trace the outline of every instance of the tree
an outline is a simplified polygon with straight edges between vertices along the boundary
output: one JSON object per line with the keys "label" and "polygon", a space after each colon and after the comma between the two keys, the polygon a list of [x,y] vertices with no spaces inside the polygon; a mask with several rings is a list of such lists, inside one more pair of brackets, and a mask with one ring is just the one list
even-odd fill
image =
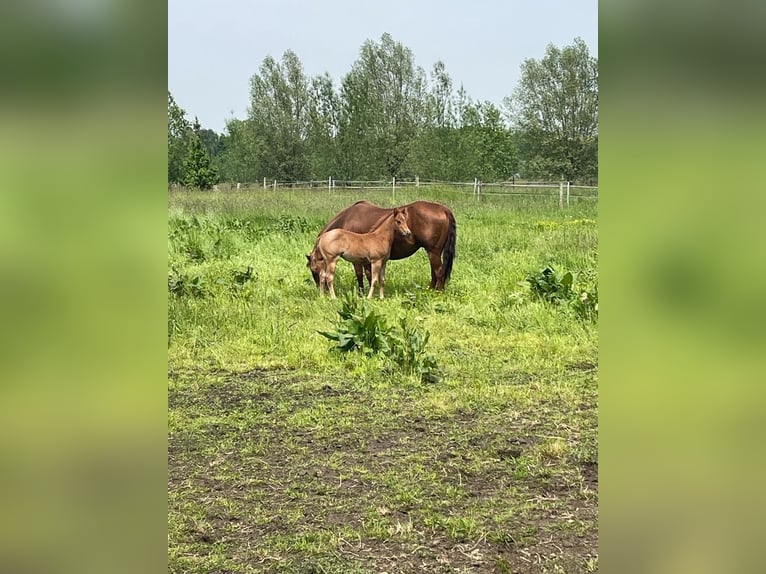
{"label": "tree", "polygon": [[345,160],[344,170],[347,177],[364,177],[401,176],[406,158],[422,123],[425,77],[423,70],[415,67],[412,51],[392,39],[386,32],[381,38],[380,44],[367,40],[361,48],[359,59],[353,64],[352,69],[343,79],[341,90],[342,110],[338,137],[341,150],[340,156]]}
{"label": "tree", "polygon": [[341,104],[340,99],[334,88],[332,79],[326,74],[312,78],[310,89],[309,123],[308,130],[308,147],[311,160],[311,179],[341,175],[338,159],[337,139]]}
{"label": "tree", "polygon": [[221,137],[213,130],[204,128],[199,130],[199,136],[211,160],[214,160],[221,150]]}
{"label": "tree", "polygon": [[175,101],[170,91],[168,91],[168,183],[181,183],[183,179],[183,163],[188,151],[190,140],[191,127],[188,121],[185,117],[186,113]]}
{"label": "tree", "polygon": [[526,59],[521,66],[521,79],[512,97],[504,101],[512,120],[521,133],[520,150],[524,160],[523,172],[526,177],[553,177],[568,180],[597,178],[598,98],[598,60],[590,56],[587,46],[582,39],[576,38],[573,44],[560,49],[549,43],[543,60]]}
{"label": "tree", "polygon": [[218,175],[215,169],[211,167],[210,160],[200,137],[200,125],[196,117],[193,127],[193,134],[187,155],[183,162],[183,183],[186,187],[206,190],[211,188],[218,180]]}
{"label": "tree", "polygon": [[219,172],[221,181],[238,182],[252,182],[259,181],[262,177],[262,171],[257,159],[255,152],[254,134],[247,121],[233,118],[227,121],[226,131],[219,139],[219,154],[212,160]]}
{"label": "tree", "polygon": [[263,175],[283,180],[309,179],[311,164],[307,144],[310,105],[309,94],[309,84],[298,56],[288,49],[278,64],[270,55],[265,58],[258,73],[251,78],[251,103],[249,108],[248,125],[253,132],[255,160],[263,171]]}
{"label": "tree", "polygon": [[478,158],[479,169],[476,176],[485,181],[496,181],[510,179],[516,169],[516,155],[515,144],[511,132],[503,121],[501,110],[489,101],[477,105],[478,125],[474,126],[475,138],[475,147]]}
{"label": "tree", "polygon": [[443,62],[439,61],[433,65],[427,90],[425,95],[421,125],[413,142],[406,163],[406,171],[428,179],[439,179],[452,178],[452,168],[456,160],[456,104],[451,79]]}

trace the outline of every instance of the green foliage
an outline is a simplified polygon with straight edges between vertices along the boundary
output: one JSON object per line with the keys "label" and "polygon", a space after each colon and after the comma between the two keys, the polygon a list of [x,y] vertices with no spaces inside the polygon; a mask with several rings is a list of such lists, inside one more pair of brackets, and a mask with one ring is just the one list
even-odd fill
{"label": "green foliage", "polygon": [[[597,285],[591,288],[584,288],[574,289],[574,275],[570,272],[559,274],[552,267],[548,266],[538,272],[528,274],[525,280],[529,286],[531,294],[541,300],[552,303],[567,303],[574,311],[576,315],[582,319],[595,322],[598,317],[598,290]],[[508,299],[505,306],[520,302],[519,294],[515,293]]]}
{"label": "green foliage", "polygon": [[309,85],[299,58],[293,51],[287,49],[279,63],[269,55],[263,60],[258,73],[251,78],[251,96],[247,126],[251,139],[253,159],[261,167],[263,174],[270,178],[291,181],[308,179],[310,175],[311,160],[308,151],[307,142],[311,108]]}
{"label": "green foliage", "polygon": [[274,226],[275,231],[284,233],[307,232],[314,230],[314,226],[306,218],[299,216],[285,215],[280,217],[276,224]]}
{"label": "green foliage", "polygon": [[215,168],[211,167],[210,160],[200,137],[200,126],[199,122],[195,120],[194,131],[188,152],[183,162],[183,183],[187,188],[206,190],[211,189],[214,184],[218,181],[218,174]]}
{"label": "green foliage", "polygon": [[321,335],[337,343],[336,348],[342,352],[357,351],[368,356],[379,354],[386,355],[389,366],[404,373],[415,376],[422,382],[434,383],[442,380],[442,374],[433,355],[426,353],[426,347],[431,333],[409,325],[406,318],[400,318],[398,328],[390,326],[384,317],[375,311],[369,302],[348,292],[341,301],[341,307],[338,313],[340,319],[333,331],[316,331]]}
{"label": "green foliage", "polygon": [[169,90],[168,93],[168,183],[181,183],[183,179],[183,161],[188,152],[190,138],[191,126],[185,117],[186,113],[175,101]]}
{"label": "green foliage", "polygon": [[338,313],[340,319],[334,331],[318,331],[318,333],[331,340],[337,342],[337,349],[344,352],[356,350],[364,354],[369,355],[388,352],[391,348],[392,330],[387,324],[385,318],[378,314],[365,300],[361,300],[355,295],[347,292],[341,301],[341,307]]}
{"label": "green foliage", "polygon": [[253,267],[249,265],[245,271],[235,270],[232,275],[233,275],[234,283],[239,286],[245,285],[247,283],[254,280],[256,276],[253,272]]}
{"label": "green foliage", "polygon": [[598,288],[596,284],[591,290],[583,290],[572,300],[572,307],[580,318],[595,322],[598,318]]}
{"label": "green foliage", "polygon": [[219,171],[221,181],[236,182],[256,182],[261,180],[264,174],[256,152],[256,135],[249,120],[230,119],[226,125],[226,133],[220,136],[218,154],[214,159],[214,164]]}
{"label": "green foliage", "polygon": [[521,169],[525,177],[561,178],[569,181],[597,178],[598,116],[598,60],[590,56],[587,45],[577,37],[572,45],[560,49],[550,43],[542,60],[526,59],[521,67],[521,78],[513,96],[504,100],[510,115],[521,133],[520,148],[524,160]]}
{"label": "green foliage", "polygon": [[394,334],[394,343],[390,359],[398,368],[407,373],[418,377],[422,382],[432,383],[441,382],[443,375],[434,356],[426,352],[426,347],[431,334],[427,331],[422,331],[415,327],[408,324],[406,318],[400,318],[399,325],[399,332]]}
{"label": "green foliage", "polygon": [[422,123],[425,94],[425,72],[415,65],[412,51],[393,39],[388,33],[384,33],[379,43],[367,40],[362,46],[359,58],[353,65],[351,71],[342,79],[341,98],[344,104],[339,127],[339,139],[346,168],[353,177],[377,178],[384,176],[400,177],[412,143]]}
{"label": "green foliage", "polygon": [[205,297],[208,293],[207,285],[203,277],[198,275],[190,276],[190,275],[174,271],[168,275],[168,291],[173,295],[177,297],[191,296],[197,298]]}
{"label": "green foliage", "polygon": [[562,275],[557,274],[552,267],[548,266],[538,272],[527,275],[525,281],[529,284],[532,294],[541,299],[550,302],[556,302],[571,299],[572,291],[573,276],[571,272],[567,272]]}
{"label": "green foliage", "polygon": [[217,181],[239,182],[324,180],[329,176],[339,179],[419,178],[426,180],[469,181],[477,177],[484,181],[508,180],[519,171],[525,179],[535,178],[591,181],[598,178],[598,63],[581,39],[561,49],[550,44],[543,59],[524,61],[521,79],[513,95],[504,100],[505,111],[490,101],[473,101],[462,87],[456,90],[443,62],[435,62],[429,75],[416,63],[413,52],[386,33],[377,41],[365,40],[351,69],[336,87],[328,74],[308,77],[298,56],[288,49],[279,61],[268,55],[250,81],[250,102],[246,119],[230,119],[222,136],[209,129],[193,128],[168,92],[168,180],[204,190]]}

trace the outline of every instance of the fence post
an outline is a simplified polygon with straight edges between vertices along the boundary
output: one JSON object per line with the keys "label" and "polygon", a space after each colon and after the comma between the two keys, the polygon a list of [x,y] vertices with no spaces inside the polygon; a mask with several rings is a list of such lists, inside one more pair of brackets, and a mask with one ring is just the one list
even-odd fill
{"label": "fence post", "polygon": [[237,191],[240,191],[240,184],[238,181],[237,186]]}
{"label": "fence post", "polygon": [[393,177],[392,178],[392,199],[395,200],[395,192],[396,186],[395,184],[396,180],[395,176]]}
{"label": "fence post", "polygon": [[560,181],[559,198],[559,205],[563,210],[563,181]]}
{"label": "fence post", "polygon": [[474,178],[474,182],[473,193],[475,194],[477,193],[477,189],[478,179],[476,178]]}
{"label": "fence post", "polygon": [[415,180],[415,184],[417,189],[419,186],[419,176],[416,175]]}
{"label": "fence post", "polygon": [[273,191],[276,191],[277,182],[276,178],[273,182]]}
{"label": "fence post", "polygon": [[328,179],[328,193],[331,193],[332,189],[332,179],[331,175]]}
{"label": "fence post", "polygon": [[263,189],[266,189],[266,177],[264,177],[263,180]]}
{"label": "fence post", "polygon": [[570,204],[570,183],[571,182],[567,181],[566,194],[566,202],[567,208]]}

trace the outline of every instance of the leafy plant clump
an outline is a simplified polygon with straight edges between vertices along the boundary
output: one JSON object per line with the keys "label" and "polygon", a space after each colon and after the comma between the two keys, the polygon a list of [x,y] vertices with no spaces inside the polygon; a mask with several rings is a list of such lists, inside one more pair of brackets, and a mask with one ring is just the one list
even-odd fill
{"label": "leafy plant clump", "polygon": [[337,342],[337,349],[344,352],[356,350],[367,355],[372,355],[378,353],[386,353],[391,349],[392,329],[388,326],[384,317],[377,313],[365,302],[360,300],[348,292],[341,301],[341,308],[338,312],[340,318],[335,331],[318,331],[318,333],[329,339]]}
{"label": "leafy plant clump", "polygon": [[203,277],[196,275],[192,277],[186,274],[180,273],[173,271],[168,276],[168,292],[177,297],[181,297],[189,295],[196,298],[205,297],[208,293],[207,285]]}
{"label": "leafy plant clump", "polygon": [[406,318],[400,318],[398,326],[390,326],[384,317],[375,311],[366,301],[351,294],[346,294],[341,303],[341,308],[338,312],[340,319],[333,331],[316,331],[321,335],[337,343],[336,349],[342,352],[358,351],[368,356],[379,354],[385,355],[389,366],[404,373],[417,376],[421,382],[438,383],[443,377],[434,356],[426,352],[426,346],[431,334],[408,324]]}
{"label": "leafy plant clump", "polygon": [[421,382],[434,383],[439,382],[443,377],[434,356],[425,351],[430,335],[428,331],[423,332],[415,327],[408,325],[406,318],[400,318],[399,333],[394,335],[395,344],[392,349],[391,359],[403,371],[418,377]]}
{"label": "leafy plant clump", "polygon": [[592,290],[583,290],[572,302],[572,307],[579,317],[587,320],[596,321],[598,317],[598,288],[596,284]]}
{"label": "leafy plant clump", "polygon": [[256,275],[253,271],[253,267],[249,265],[245,271],[236,270],[232,273],[234,284],[238,286],[242,286],[249,282],[253,281],[256,277]]}
{"label": "leafy plant clump", "polygon": [[548,266],[538,272],[527,275],[525,280],[530,286],[531,292],[539,298],[549,302],[567,300],[571,298],[572,292],[573,276],[571,272],[567,272],[562,275],[557,274],[552,267]]}
{"label": "leafy plant clump", "polygon": [[548,266],[538,272],[529,274],[525,279],[533,296],[550,303],[568,304],[581,319],[588,320],[595,322],[598,318],[598,289],[596,285],[591,288],[574,289],[574,275],[570,272],[559,274],[552,267]]}

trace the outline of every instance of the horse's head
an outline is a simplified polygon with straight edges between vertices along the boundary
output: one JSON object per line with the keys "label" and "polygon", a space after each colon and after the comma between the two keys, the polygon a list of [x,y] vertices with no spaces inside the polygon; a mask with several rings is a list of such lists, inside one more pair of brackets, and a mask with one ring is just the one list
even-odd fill
{"label": "horse's head", "polygon": [[405,237],[409,237],[411,235],[411,231],[408,225],[408,217],[407,208],[405,207],[403,208],[395,208],[393,213],[394,219],[394,223],[399,232]]}
{"label": "horse's head", "polygon": [[310,254],[306,255],[307,261],[306,265],[310,270],[316,285],[319,286],[320,275],[321,267],[321,259],[316,248]]}

